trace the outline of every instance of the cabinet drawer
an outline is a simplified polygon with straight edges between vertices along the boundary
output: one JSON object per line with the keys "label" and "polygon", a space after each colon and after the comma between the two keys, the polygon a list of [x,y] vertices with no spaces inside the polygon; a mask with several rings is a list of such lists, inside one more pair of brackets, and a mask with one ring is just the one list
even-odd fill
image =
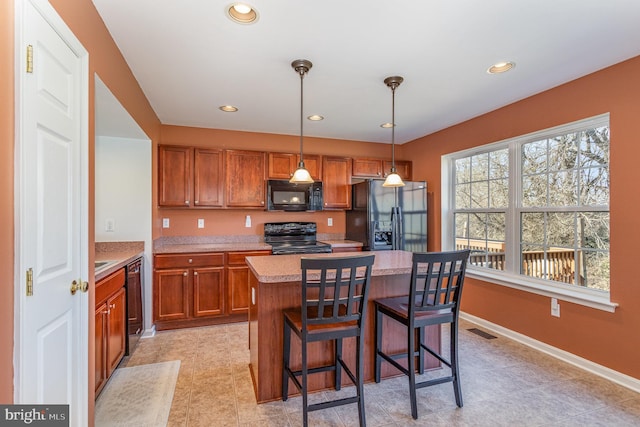
{"label": "cabinet drawer", "polygon": [[188,253],[186,254],[177,254],[155,255],[154,258],[154,269],[173,268],[207,267],[212,266],[224,266],[224,253]]}
{"label": "cabinet drawer", "polygon": [[126,269],[122,268],[96,283],[95,304],[97,306],[103,302],[111,295],[117,291],[125,285],[125,270]]}
{"label": "cabinet drawer", "polygon": [[266,250],[264,251],[253,251],[231,252],[226,253],[228,257],[227,260],[227,265],[239,265],[243,266],[247,264],[245,264],[245,258],[249,256],[260,256],[271,255],[271,251]]}

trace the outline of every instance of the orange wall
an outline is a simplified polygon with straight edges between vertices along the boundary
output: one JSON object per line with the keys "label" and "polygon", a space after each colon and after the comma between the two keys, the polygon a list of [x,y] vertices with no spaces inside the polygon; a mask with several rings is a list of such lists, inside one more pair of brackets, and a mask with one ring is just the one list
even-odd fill
{"label": "orange wall", "polygon": [[13,177],[14,165],[14,53],[14,7],[13,0],[0,1],[0,183],[0,269],[3,273],[3,278],[0,282],[0,342],[3,348],[0,352],[0,403],[13,403],[13,355],[14,299],[14,205]]}
{"label": "orange wall", "polygon": [[[209,210],[156,208],[154,219],[154,238],[163,236],[204,235],[263,235],[263,224],[267,222],[290,221],[315,221],[318,225],[318,233],[345,233],[345,211],[326,211],[315,213],[300,213],[266,212],[262,210]],[[254,150],[260,151],[299,152],[299,136],[244,132],[162,125],[160,142],[164,144]],[[304,144],[304,153],[351,157],[362,156],[377,158],[391,158],[391,149],[388,144],[384,144],[305,137]],[[161,229],[162,218],[170,218],[171,228]],[[205,229],[197,229],[197,218],[205,218]],[[244,228],[246,215],[251,215],[252,228]],[[333,219],[333,227],[328,226],[328,217]],[[154,194],[154,207],[157,199]],[[155,175],[154,182],[158,183]]]}
{"label": "orange wall", "polygon": [[610,160],[611,170],[611,300],[620,304],[615,313],[609,313],[561,301],[561,318],[550,317],[550,298],[470,279],[466,283],[462,307],[464,311],[633,377],[640,379],[640,365],[637,360],[640,343],[638,328],[640,324],[640,288],[638,284],[637,259],[640,230],[638,223],[637,186],[640,181],[640,146],[638,142],[640,109],[640,56],[632,59],[429,136],[424,137],[403,145],[404,154],[413,160],[414,179],[427,180],[430,187],[429,246],[431,250],[439,249],[441,244],[440,197],[441,155],[525,134],[608,112],[610,113],[611,142]]}

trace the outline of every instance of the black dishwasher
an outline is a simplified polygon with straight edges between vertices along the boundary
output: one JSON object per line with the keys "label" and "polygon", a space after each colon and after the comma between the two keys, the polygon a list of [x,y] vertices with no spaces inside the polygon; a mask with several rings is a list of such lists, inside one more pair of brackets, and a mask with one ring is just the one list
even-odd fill
{"label": "black dishwasher", "polygon": [[128,337],[127,348],[127,355],[135,347],[142,333],[143,329],[142,272],[142,258],[139,258],[127,265],[127,320]]}

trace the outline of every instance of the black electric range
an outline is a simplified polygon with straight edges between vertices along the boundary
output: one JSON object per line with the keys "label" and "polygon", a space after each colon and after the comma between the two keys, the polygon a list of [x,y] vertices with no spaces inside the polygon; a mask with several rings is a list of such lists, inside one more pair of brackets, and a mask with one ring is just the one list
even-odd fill
{"label": "black electric range", "polygon": [[291,254],[324,253],[332,253],[331,245],[317,241],[316,236],[317,226],[315,222],[279,222],[277,223],[265,223],[264,230],[264,241],[272,246],[272,254],[276,255]]}

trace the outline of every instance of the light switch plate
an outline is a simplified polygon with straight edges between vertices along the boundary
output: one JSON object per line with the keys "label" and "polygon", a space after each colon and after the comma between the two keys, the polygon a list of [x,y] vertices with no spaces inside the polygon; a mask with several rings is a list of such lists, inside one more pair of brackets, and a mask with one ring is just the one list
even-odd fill
{"label": "light switch plate", "polygon": [[114,232],[115,230],[115,220],[111,218],[105,220],[105,231],[108,232]]}
{"label": "light switch plate", "polygon": [[328,226],[333,226],[333,220],[332,218],[328,218]]}
{"label": "light switch plate", "polygon": [[169,228],[170,226],[170,219],[168,218],[163,218],[162,227],[165,228]]}
{"label": "light switch plate", "polygon": [[204,219],[200,218],[199,220],[198,218],[197,224],[198,228],[204,228]]}

